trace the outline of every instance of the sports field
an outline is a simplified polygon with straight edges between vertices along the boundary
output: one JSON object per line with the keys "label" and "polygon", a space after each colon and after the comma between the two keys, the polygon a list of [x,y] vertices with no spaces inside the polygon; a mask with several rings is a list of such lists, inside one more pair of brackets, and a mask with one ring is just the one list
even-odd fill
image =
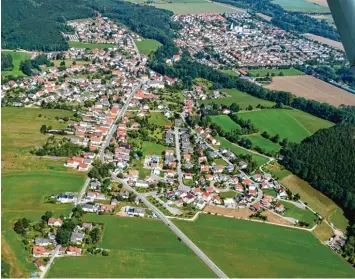
{"label": "sports field", "polygon": [[2,51],[2,53],[11,54],[13,60],[12,62],[14,66],[12,70],[10,71],[3,71],[0,73],[4,76],[12,75],[15,76],[19,76],[23,75],[22,71],[19,68],[21,61],[23,61],[31,58],[31,54],[24,52],[5,51]]}
{"label": "sports field", "polygon": [[69,47],[78,48],[96,49],[95,48],[99,49],[112,48],[117,46],[114,44],[96,43],[89,43],[79,42],[69,41]]}
{"label": "sports field", "polygon": [[135,42],[138,49],[140,53],[147,55],[148,55],[152,52],[155,52],[161,45],[161,43],[155,40],[151,39],[143,39],[143,40]]}
{"label": "sports field", "polygon": [[240,129],[241,127],[236,123],[227,115],[219,115],[215,116],[210,116],[209,118],[211,122],[212,123],[218,126],[223,130],[226,132],[230,132],[236,129]]}
{"label": "sports field", "polygon": [[262,223],[208,215],[200,215],[196,222],[190,222],[178,220],[174,221],[184,233],[220,267],[229,277],[243,277],[253,278],[260,277],[269,278],[276,277],[280,278],[301,277],[307,278],[336,277],[355,277],[355,270],[329,248],[323,245],[309,232]]}
{"label": "sports field", "polygon": [[99,222],[104,223],[104,232],[102,241],[98,246],[102,248],[110,248],[109,257],[97,256],[92,256],[57,258],[49,272],[48,277],[53,278],[104,278],[179,278],[183,277],[188,278],[208,278],[215,277],[214,273],[184,244],[178,241],[176,236],[161,222],[157,220],[110,216],[91,215],[87,214],[84,219],[89,222]]}
{"label": "sports field", "polygon": [[267,158],[260,155],[255,154],[244,149],[243,149],[237,145],[230,142],[224,138],[220,137],[216,137],[217,140],[221,143],[221,147],[225,148],[231,151],[237,155],[251,155],[252,157],[256,162],[259,166],[264,164],[268,162],[268,160]]}
{"label": "sports field", "polygon": [[230,97],[225,98],[211,99],[200,102],[206,104],[210,104],[214,103],[220,105],[230,105],[233,103],[235,103],[239,105],[241,109],[244,109],[250,105],[254,107],[255,107],[259,104],[264,106],[267,107],[271,107],[276,104],[275,103],[257,98],[253,96],[235,89],[221,89],[220,91],[227,93]]}
{"label": "sports field", "polygon": [[213,13],[238,12],[237,8],[233,8],[225,5],[222,5],[215,3],[205,1],[197,2],[192,2],[186,1],[186,3],[181,1],[178,2],[158,4],[154,4],[155,7],[162,9],[170,10],[176,14],[190,14],[209,13]]}
{"label": "sports field", "polygon": [[279,134],[281,139],[286,138],[290,141],[295,142],[301,142],[305,138],[313,134],[321,128],[327,128],[333,125],[333,123],[316,117],[298,110],[284,109],[268,109],[264,110],[238,113],[238,116],[244,119],[250,119],[251,121],[260,132],[267,131],[272,136]]}
{"label": "sports field", "polygon": [[264,138],[258,134],[255,134],[251,135],[243,136],[243,137],[248,139],[251,140],[253,147],[254,148],[258,146],[259,147],[264,151],[269,152],[276,152],[280,151],[281,147],[281,146],[269,140]]}
{"label": "sports field", "polygon": [[290,76],[305,75],[305,73],[299,70],[292,68],[288,69],[264,69],[248,70],[248,74],[249,74],[254,77],[258,76],[263,77],[267,76],[267,74],[271,75],[273,74],[277,76],[278,76],[282,73],[285,76]]}
{"label": "sports field", "polygon": [[323,5],[316,3],[316,1],[308,0],[273,0],[273,3],[279,4],[281,7],[288,11],[309,12],[330,12],[329,8]]}
{"label": "sports field", "polygon": [[172,124],[170,120],[169,120],[160,112],[150,112],[150,117],[149,115],[148,122],[151,124],[156,124],[154,125],[161,126],[170,125]]}

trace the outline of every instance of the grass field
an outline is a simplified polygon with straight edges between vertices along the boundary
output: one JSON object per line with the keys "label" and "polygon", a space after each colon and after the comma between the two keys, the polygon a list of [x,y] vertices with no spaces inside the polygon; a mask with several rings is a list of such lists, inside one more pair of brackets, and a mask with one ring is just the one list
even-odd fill
{"label": "grass field", "polygon": [[19,68],[21,61],[23,61],[31,58],[31,54],[23,52],[6,51],[2,51],[2,53],[11,54],[13,61],[14,68],[10,71],[3,71],[0,73],[4,76],[12,75],[15,76],[22,76],[23,74],[21,70]]}
{"label": "grass field", "polygon": [[296,69],[292,68],[289,69],[262,69],[252,70],[248,70],[248,74],[254,77],[258,76],[263,77],[267,76],[268,72],[270,74],[268,75],[276,74],[274,75],[279,76],[282,72],[284,76],[290,76],[305,75],[305,73]]}
{"label": "grass field", "polygon": [[69,47],[78,48],[96,49],[95,48],[99,49],[112,48],[117,46],[114,44],[95,43],[89,43],[79,42],[69,41]]}
{"label": "grass field", "polygon": [[298,110],[280,109],[269,109],[265,110],[239,113],[237,115],[243,119],[250,119],[251,121],[260,132],[267,131],[271,136],[278,134],[280,135],[281,139],[286,138],[290,141],[295,142],[301,142],[305,138],[313,134],[318,130],[322,128],[327,128],[333,125],[333,123],[316,117]]}
{"label": "grass field", "polygon": [[278,201],[278,203],[280,203],[284,205],[286,210],[284,214],[284,216],[289,217],[291,217],[297,220],[302,221],[309,223],[309,228],[313,227],[317,218],[313,212],[307,209],[302,209],[297,207],[293,204],[288,202],[282,201]]}
{"label": "grass field", "polygon": [[209,119],[211,122],[212,123],[216,125],[221,127],[225,132],[230,132],[236,129],[241,129],[241,127],[236,123],[227,115],[219,115],[215,116],[210,116]]}
{"label": "grass field", "polygon": [[149,123],[154,124],[158,126],[172,125],[171,121],[166,118],[162,113],[158,112],[150,112],[150,117],[149,115],[148,121]]}
{"label": "grass field", "polygon": [[268,159],[262,156],[249,152],[234,144],[230,142],[224,138],[220,137],[216,137],[217,140],[220,141],[221,145],[221,147],[225,148],[231,151],[237,155],[251,155],[252,157],[256,162],[259,166],[264,164],[268,162]]}
{"label": "grass field", "polygon": [[90,222],[100,222],[104,223],[104,235],[99,247],[111,249],[108,257],[98,256],[88,256],[56,259],[48,275],[51,278],[100,278],[104,277],[113,278],[167,278],[172,277],[176,278],[181,277],[191,278],[195,277],[202,278],[208,277],[209,278],[214,277],[214,273],[188,248],[182,243],[178,241],[175,235],[161,222],[157,220],[153,220],[137,218],[123,218],[112,216],[86,215],[86,220]]}
{"label": "grass field", "polygon": [[186,3],[181,1],[182,2],[176,3],[153,4],[156,7],[162,9],[170,10],[176,14],[189,14],[210,13],[219,13],[232,12],[236,12],[236,9],[226,6],[219,5],[215,3],[205,1],[196,3],[197,2],[190,2]]}
{"label": "grass field", "polygon": [[155,40],[151,39],[144,39],[140,41],[136,41],[137,49],[138,47],[139,52],[143,54],[148,55],[152,52],[155,52],[161,45],[161,43]]}
{"label": "grass field", "polygon": [[222,72],[229,75],[234,76],[239,76],[240,74],[232,70],[219,70]]}
{"label": "grass field", "polygon": [[243,136],[243,137],[248,139],[251,140],[254,149],[257,145],[258,146],[263,150],[267,152],[271,152],[275,151],[276,152],[280,151],[281,147],[281,146],[267,139],[266,139],[258,134],[255,134],[251,135]]}
{"label": "grass field", "polygon": [[242,220],[234,220],[229,218],[207,215],[200,215],[196,222],[178,221],[174,221],[185,234],[201,249],[209,256],[214,263],[218,266],[230,277],[246,277],[251,278],[262,277],[266,278],[279,277],[309,277],[317,278],[324,277],[355,277],[355,270],[329,248],[321,244],[311,233],[304,231],[272,225]]}
{"label": "grass field", "polygon": [[143,141],[142,146],[142,151],[144,155],[161,155],[164,150],[169,149],[168,147],[158,144],[151,142],[149,142]]}
{"label": "grass field", "polygon": [[[77,60],[75,61],[77,65],[83,65],[90,64],[90,61],[81,61]],[[61,62],[63,61],[61,60],[52,60],[52,61],[56,67],[59,67]],[[65,61],[65,65],[68,67],[72,65],[73,64],[73,60],[63,60]]]}
{"label": "grass field", "polygon": [[311,3],[305,0],[273,0],[273,3],[279,4],[280,6],[286,10],[290,11],[307,12],[329,12],[329,8],[315,3]]}
{"label": "grass field", "polygon": [[235,89],[222,89],[221,91],[229,94],[231,96],[226,98],[211,99],[202,101],[201,103],[208,104],[217,103],[215,104],[222,105],[230,105],[233,103],[235,103],[239,105],[241,109],[244,109],[250,105],[254,106],[255,107],[259,104],[260,104],[266,107],[270,107],[274,105],[275,103],[263,100],[255,97],[243,92],[239,91]]}

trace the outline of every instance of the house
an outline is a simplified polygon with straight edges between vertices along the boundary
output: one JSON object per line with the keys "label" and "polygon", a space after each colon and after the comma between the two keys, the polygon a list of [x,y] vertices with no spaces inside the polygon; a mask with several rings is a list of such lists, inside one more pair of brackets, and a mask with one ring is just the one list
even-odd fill
{"label": "house", "polygon": [[221,205],[219,204],[221,204],[221,200],[220,196],[217,196],[217,195],[213,197],[212,202],[215,204]]}
{"label": "house", "polygon": [[252,210],[256,211],[254,212],[259,212],[262,208],[260,203],[256,203],[252,205]]}
{"label": "house", "polygon": [[235,207],[235,203],[234,199],[230,198],[226,198],[225,200],[224,198],[224,203],[225,207]]}
{"label": "house", "polygon": [[145,209],[143,208],[130,207],[126,207],[125,210],[126,214],[129,216],[133,216],[144,217],[145,215]]}
{"label": "house", "polygon": [[71,234],[70,241],[71,242],[77,244],[81,244],[81,243],[83,240],[85,236],[85,234],[84,233],[74,232]]}
{"label": "house", "polygon": [[83,229],[86,229],[91,230],[93,227],[92,223],[83,223],[82,226]]}
{"label": "house", "polygon": [[285,206],[282,204],[278,204],[277,206],[276,204],[275,211],[278,213],[283,213],[285,210]]}
{"label": "house", "polygon": [[247,164],[243,161],[240,161],[238,164],[238,168],[241,169],[246,169],[247,168]]}
{"label": "house", "polygon": [[204,199],[200,199],[196,204],[196,209],[201,210],[206,206],[206,203]]}
{"label": "house", "polygon": [[51,243],[50,239],[46,238],[38,237],[36,237],[34,242],[35,242],[36,245],[41,246],[47,246],[51,244]]}
{"label": "house", "polygon": [[32,253],[34,257],[49,257],[51,255],[52,251],[40,246],[36,246],[35,244],[32,249]]}
{"label": "house", "polygon": [[192,174],[190,173],[186,173],[185,172],[184,177],[186,180],[191,180],[192,178]]}
{"label": "house", "polygon": [[206,165],[201,165],[200,167],[200,171],[203,172],[209,172],[210,167]]}
{"label": "house", "polygon": [[66,250],[66,254],[69,255],[76,256],[80,256],[82,253],[82,249],[80,248],[75,247],[71,246],[69,246]]}
{"label": "house", "polygon": [[137,179],[139,175],[139,171],[137,170],[129,170],[128,173],[128,175],[132,177],[133,178]]}
{"label": "house", "polygon": [[195,196],[192,194],[191,193],[187,194],[183,199],[183,203],[184,202],[188,204],[192,203],[195,199]]}
{"label": "house", "polygon": [[45,267],[43,263],[38,260],[37,259],[34,263],[36,267],[42,271],[46,270],[45,269]]}
{"label": "house", "polygon": [[96,213],[98,211],[99,205],[89,204],[86,204],[82,205],[82,210],[85,212]]}
{"label": "house", "polygon": [[63,223],[62,219],[58,218],[59,219],[53,218],[49,218],[48,222],[48,226],[61,227]]}
{"label": "house", "polygon": [[114,211],[115,207],[116,206],[112,205],[101,204],[100,206],[100,210],[101,212],[112,213]]}
{"label": "house", "polygon": [[76,201],[76,198],[74,194],[70,193],[65,193],[58,195],[57,200],[58,202],[63,203],[71,203]]}

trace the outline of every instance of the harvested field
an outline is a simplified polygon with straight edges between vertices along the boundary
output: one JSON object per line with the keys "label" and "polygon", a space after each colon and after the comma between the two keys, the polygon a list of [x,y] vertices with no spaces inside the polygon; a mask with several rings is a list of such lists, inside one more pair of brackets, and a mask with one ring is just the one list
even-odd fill
{"label": "harvested field", "polygon": [[267,21],[271,21],[272,17],[266,15],[261,13],[257,13],[255,14],[262,18],[266,20]]}
{"label": "harvested field", "polygon": [[270,211],[264,211],[262,214],[262,215],[267,217],[267,222],[279,224],[284,225],[292,225],[291,223],[282,218]]}
{"label": "harvested field", "polygon": [[306,33],[303,35],[309,39],[325,44],[330,46],[333,47],[337,48],[344,51],[344,48],[342,43],[337,41],[332,40],[324,37],[308,33]]}
{"label": "harvested field", "polygon": [[205,207],[204,212],[208,212],[216,214],[220,214],[226,216],[231,216],[239,218],[248,218],[252,213],[253,215],[253,211],[248,208],[243,208],[235,209],[223,208],[209,205]]}
{"label": "harvested field", "polygon": [[355,105],[355,95],[347,92],[312,76],[304,75],[306,76],[294,76],[274,77],[273,81],[270,85],[264,86],[267,88],[277,90],[287,91],[297,96],[322,102],[328,103],[337,107],[342,104],[351,105]]}

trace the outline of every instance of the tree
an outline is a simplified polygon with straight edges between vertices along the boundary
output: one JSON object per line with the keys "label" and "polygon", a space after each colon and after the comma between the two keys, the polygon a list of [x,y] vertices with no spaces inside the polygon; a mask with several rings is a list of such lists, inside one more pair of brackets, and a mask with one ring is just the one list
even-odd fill
{"label": "tree", "polygon": [[59,244],[68,244],[70,239],[71,233],[71,231],[70,230],[61,228],[56,235],[56,239]]}
{"label": "tree", "polygon": [[31,76],[33,72],[32,71],[32,64],[30,60],[25,60],[20,63],[20,68],[22,72],[26,75]]}
{"label": "tree", "polygon": [[99,228],[94,228],[94,230],[93,228],[89,234],[92,239],[92,241],[94,244],[100,241],[100,239],[101,235],[100,237],[101,232]]}
{"label": "tree", "polygon": [[234,112],[238,112],[240,109],[239,105],[235,103],[232,103],[230,106],[230,110]]}
{"label": "tree", "polygon": [[23,218],[21,219],[22,225],[22,227],[25,229],[29,228],[30,223],[28,219],[27,218]]}
{"label": "tree", "polygon": [[263,137],[267,139],[271,138],[270,137],[270,135],[265,131],[260,135]]}
{"label": "tree", "polygon": [[277,134],[271,138],[272,141],[276,143],[278,143],[280,138],[279,134]]}
{"label": "tree", "polygon": [[40,129],[40,132],[44,134],[47,132],[47,126],[44,124],[43,124]]}
{"label": "tree", "polygon": [[46,221],[47,223],[50,217],[51,218],[53,215],[51,211],[46,211],[44,215],[42,216],[42,220]]}
{"label": "tree", "polygon": [[26,231],[25,230],[23,226],[22,221],[20,218],[14,225],[14,231],[18,234],[22,234]]}
{"label": "tree", "polygon": [[102,256],[109,256],[109,252],[105,250],[102,251]]}

